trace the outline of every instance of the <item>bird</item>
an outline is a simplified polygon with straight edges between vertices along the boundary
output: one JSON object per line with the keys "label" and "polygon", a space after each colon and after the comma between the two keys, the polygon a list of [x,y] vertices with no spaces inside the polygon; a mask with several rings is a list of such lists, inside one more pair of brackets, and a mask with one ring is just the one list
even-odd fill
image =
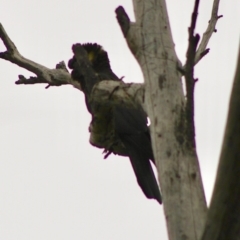
{"label": "bird", "polygon": [[[104,148],[105,158],[106,158],[112,153],[122,156],[129,157],[130,162],[136,177],[138,184],[147,198],[150,199],[155,199],[160,205],[162,202],[162,198],[158,184],[152,168],[151,163],[155,164],[151,141],[149,126],[147,124],[147,116],[140,104],[131,107],[121,104],[113,105],[104,105],[93,103],[90,100],[91,92],[94,85],[99,82],[104,80],[123,81],[112,71],[108,55],[108,53],[104,50],[102,46],[96,43],[79,44],[74,44],[72,48],[74,53],[73,57],[68,61],[68,66],[71,70],[71,78],[80,83],[85,97],[86,106],[89,112],[92,116],[92,120],[90,126],[91,131],[95,133],[96,141],[89,142],[94,146],[100,148]],[[77,50],[88,59],[80,65],[76,55]]]}

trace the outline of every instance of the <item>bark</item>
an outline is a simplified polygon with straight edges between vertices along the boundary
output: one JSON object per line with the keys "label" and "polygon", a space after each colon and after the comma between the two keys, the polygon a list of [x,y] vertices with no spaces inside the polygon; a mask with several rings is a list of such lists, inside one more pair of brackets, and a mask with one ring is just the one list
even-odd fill
{"label": "bark", "polygon": [[235,240],[240,239],[240,206],[239,202],[240,198],[240,123],[240,93],[239,95],[240,87],[240,44],[239,46],[239,50],[237,66],[229,107],[228,117],[225,132],[217,175],[212,198],[209,211],[208,212],[206,227],[203,235],[202,240],[217,240],[224,239]]}

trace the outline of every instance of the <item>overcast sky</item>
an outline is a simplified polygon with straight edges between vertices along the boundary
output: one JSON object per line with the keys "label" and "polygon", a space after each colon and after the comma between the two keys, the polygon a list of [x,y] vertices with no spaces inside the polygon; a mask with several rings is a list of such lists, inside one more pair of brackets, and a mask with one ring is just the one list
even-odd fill
{"label": "overcast sky", "polygon": [[[137,183],[128,159],[122,157],[110,156],[107,160],[103,160],[102,151],[91,146],[88,141],[89,137],[88,128],[90,116],[86,109],[82,93],[70,86],[55,87],[45,90],[43,85],[18,86],[14,84],[19,73],[29,77],[31,73],[12,64],[0,59],[0,197],[0,239],[5,240],[77,240],[81,239],[92,240],[129,240],[136,239],[167,240],[165,221],[162,208],[156,201],[146,199]],[[131,1],[108,0],[54,0],[0,0],[0,20],[22,55],[50,68],[54,68],[57,63],[63,60],[67,62],[72,56],[71,49],[72,43],[98,42],[108,51],[113,71],[120,77],[125,76],[124,80],[128,82],[142,82],[142,75],[140,69],[127,47],[115,17],[114,9],[122,4],[132,20],[134,20]],[[235,69],[240,29],[240,1],[221,0],[219,13],[224,15],[217,24],[217,33],[213,35],[209,45],[211,51],[196,67],[195,75],[199,80],[195,86],[197,146],[207,198],[210,199],[219,156],[225,123],[230,91]],[[179,58],[184,64],[187,45],[187,29],[189,25],[193,4],[193,0],[167,0],[174,41]],[[197,32],[201,35],[207,26],[211,10],[211,1],[201,1],[199,14]],[[0,41],[0,51],[5,51],[4,45]]]}

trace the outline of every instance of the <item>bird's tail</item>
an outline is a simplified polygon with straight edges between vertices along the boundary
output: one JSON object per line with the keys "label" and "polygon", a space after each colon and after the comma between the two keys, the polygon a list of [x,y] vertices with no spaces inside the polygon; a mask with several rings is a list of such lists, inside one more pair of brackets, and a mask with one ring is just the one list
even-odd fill
{"label": "bird's tail", "polygon": [[140,159],[145,157],[142,156],[142,157],[137,154],[131,153],[129,157],[130,157],[130,161],[137,179],[137,181],[142,190],[147,198],[157,200],[160,204],[162,203],[162,199],[157,181],[156,179],[151,165],[149,159]]}

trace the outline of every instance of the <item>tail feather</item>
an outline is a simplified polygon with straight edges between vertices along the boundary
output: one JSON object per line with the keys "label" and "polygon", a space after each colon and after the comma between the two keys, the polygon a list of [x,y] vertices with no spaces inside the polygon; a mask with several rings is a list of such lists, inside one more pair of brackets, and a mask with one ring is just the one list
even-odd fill
{"label": "tail feather", "polygon": [[137,179],[137,181],[143,192],[147,198],[157,200],[160,204],[162,203],[162,199],[157,181],[156,179],[151,165],[149,159],[143,159],[143,157],[136,153],[132,152],[131,153],[129,157],[130,157],[130,161]]}

